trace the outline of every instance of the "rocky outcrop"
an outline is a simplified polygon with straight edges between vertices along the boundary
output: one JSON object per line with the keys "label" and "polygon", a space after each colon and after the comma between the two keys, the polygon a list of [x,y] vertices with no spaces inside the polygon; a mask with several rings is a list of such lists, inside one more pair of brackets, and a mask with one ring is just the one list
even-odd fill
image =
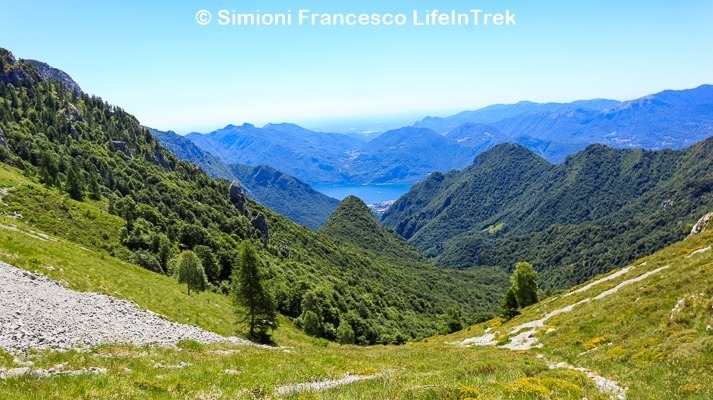
{"label": "rocky outcrop", "polygon": [[5,84],[9,84],[16,86],[28,80],[28,72],[16,60],[12,53],[4,49],[0,48],[0,83]]}
{"label": "rocky outcrop", "polygon": [[133,160],[133,156],[129,149],[127,144],[125,143],[127,142],[119,141],[111,141],[111,145],[112,145],[114,149],[122,152],[128,157]]}
{"label": "rocky outcrop", "polygon": [[163,152],[162,153],[162,149],[157,147],[152,158],[151,162],[167,170],[171,169],[170,168],[170,165]]}
{"label": "rocky outcrop", "polygon": [[269,235],[268,226],[266,218],[264,214],[260,212],[256,217],[251,220],[251,225],[260,232],[261,232],[263,240],[267,243],[269,242]]}
{"label": "rocky outcrop", "polygon": [[0,128],[0,146],[5,147],[7,150],[8,146],[6,142],[2,128]]}
{"label": "rocky outcrop", "polygon": [[241,214],[245,213],[246,209],[247,197],[243,191],[242,191],[240,183],[236,181],[233,181],[230,186],[229,191],[230,200],[232,204],[236,207]]}
{"label": "rocky outcrop", "polygon": [[80,112],[77,107],[70,103],[67,103],[58,113],[59,116],[66,119],[69,122],[73,123],[84,120]]}
{"label": "rocky outcrop", "polygon": [[43,62],[28,59],[23,61],[38,70],[41,77],[46,80],[54,80],[60,83],[68,89],[71,93],[81,94],[83,93],[79,85],[72,79],[70,75]]}
{"label": "rocky outcrop", "polygon": [[286,258],[289,258],[290,254],[290,249],[288,245],[285,241],[281,241],[281,243],[277,250],[279,250],[281,255]]}
{"label": "rocky outcrop", "polygon": [[690,235],[696,235],[701,233],[708,227],[710,223],[713,218],[713,213],[708,213],[698,220],[696,224],[693,227],[690,233]]}
{"label": "rocky outcrop", "polygon": [[70,91],[79,95],[83,93],[78,84],[65,72],[50,66],[48,64],[33,60],[17,60],[11,52],[0,47],[0,83],[4,84],[9,83],[16,87],[27,83],[34,80],[50,81],[54,81],[65,87]]}

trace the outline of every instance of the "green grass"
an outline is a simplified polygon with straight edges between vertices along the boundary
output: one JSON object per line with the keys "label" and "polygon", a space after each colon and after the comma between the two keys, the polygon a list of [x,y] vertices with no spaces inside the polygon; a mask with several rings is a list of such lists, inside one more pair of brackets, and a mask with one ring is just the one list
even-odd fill
{"label": "green grass", "polygon": [[[713,244],[713,228],[703,234],[686,239],[634,263],[634,269],[616,279],[595,286],[584,292],[565,297],[555,296],[525,310],[522,315],[502,325],[495,321],[490,321],[478,327],[492,326],[499,334],[506,335],[512,327],[541,317],[546,313],[594,296],[627,280],[664,266],[670,267],[639,282],[622,287],[616,294],[575,307],[571,312],[558,315],[546,321],[546,326],[536,334],[544,348],[537,351],[550,360],[563,361],[589,369],[629,387],[628,397],[632,399],[673,398],[709,399],[713,396],[713,331],[707,327],[713,325],[713,278],[710,272],[713,265],[713,250],[687,257],[694,251]],[[686,306],[671,319],[671,312],[679,300],[686,298]],[[459,332],[453,336],[461,340],[475,335]]]}
{"label": "green grass", "polygon": [[[65,362],[64,371],[93,367],[107,368],[107,374],[42,378],[24,377],[0,381],[0,398],[24,399],[131,398],[275,398],[274,389],[283,385],[344,377],[345,373],[364,375],[380,374],[376,379],[358,382],[322,392],[286,395],[291,399],[467,399],[607,399],[582,372],[549,369],[538,353],[553,361],[563,361],[590,369],[629,387],[629,399],[674,398],[708,399],[713,395],[713,332],[705,330],[713,321],[711,310],[713,250],[685,259],[691,252],[713,243],[713,232],[676,244],[638,262],[647,264],[583,293],[567,297],[552,297],[523,311],[523,315],[503,324],[500,320],[492,320],[453,334],[399,346],[341,346],[305,336],[284,317],[274,337],[281,349],[265,349],[251,346],[205,345],[182,341],[177,348],[145,348],[121,345],[101,346],[86,353],[41,351],[19,356],[35,363],[35,368],[49,368]],[[106,203],[69,203],[68,210],[45,206],[64,222],[48,234],[59,240],[41,240],[39,222],[46,210],[23,208],[24,219],[14,220],[5,215],[0,217],[0,260],[25,269],[46,274],[76,290],[101,292],[127,299],[178,322],[193,324],[226,335],[242,333],[227,297],[212,293],[188,296],[184,286],[170,278],[130,265],[109,255],[117,239],[111,233],[92,247],[90,239],[108,227],[122,226],[119,219],[101,211]],[[549,334],[537,333],[545,348],[534,351],[514,352],[498,348],[465,348],[451,343],[482,334],[487,326],[505,334],[511,326],[540,317],[544,313],[597,294],[635,276],[667,264],[670,268],[643,281],[623,288],[618,294],[587,304],[547,321],[547,328],[557,329]],[[0,187],[16,187],[15,192],[2,201],[17,202],[17,189],[31,203],[48,196],[42,188],[6,169],[0,169]],[[681,298],[696,295],[690,306],[670,320],[670,311]],[[14,368],[13,357],[0,351],[0,368]],[[191,364],[183,368],[161,368],[182,363]],[[61,213],[71,213],[77,216],[66,220]],[[94,221],[86,217],[88,212],[97,216]],[[68,240],[80,240],[82,246]]]}

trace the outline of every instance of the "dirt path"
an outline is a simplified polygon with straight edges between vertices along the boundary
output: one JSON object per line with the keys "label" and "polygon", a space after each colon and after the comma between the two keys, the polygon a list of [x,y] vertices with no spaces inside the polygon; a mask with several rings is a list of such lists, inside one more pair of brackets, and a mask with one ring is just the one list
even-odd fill
{"label": "dirt path", "polygon": [[[643,280],[670,267],[667,265],[622,282],[612,288],[602,292],[596,296],[583,299],[577,302],[545,314],[542,318],[518,325],[511,329],[510,334],[516,336],[511,336],[509,343],[500,346],[513,350],[528,350],[534,347],[540,347],[542,346],[534,335],[537,329],[544,327],[547,320],[559,314],[570,312],[577,306],[607,297],[617,292],[622,288],[629,285]],[[466,339],[459,344],[464,345],[470,345],[485,346],[498,344],[494,340],[496,334],[487,333],[483,336]],[[588,288],[614,278],[606,277],[580,289]],[[623,275],[622,271],[615,273],[619,276]],[[630,269],[625,269],[626,273]]]}
{"label": "dirt path", "polygon": [[314,382],[302,383],[291,385],[282,386],[275,389],[275,393],[281,395],[285,395],[298,392],[316,391],[320,391],[364,380],[369,380],[377,378],[379,374],[365,376],[361,375],[352,375],[346,374],[343,378],[335,380],[318,381]]}
{"label": "dirt path", "polygon": [[[559,314],[570,312],[577,306],[607,297],[617,292],[624,287],[641,281],[668,268],[668,265],[644,273],[636,277],[623,281],[614,287],[604,291],[595,296],[586,298],[570,305],[557,309],[545,314],[542,318],[518,325],[510,330],[509,342],[499,346],[515,351],[544,347],[535,336],[537,330],[544,327],[547,320]],[[626,388],[621,387],[617,382],[597,375],[583,368],[578,368],[565,363],[551,363],[549,368],[566,368],[584,372],[593,380],[601,392],[609,394],[615,399],[626,399]],[[484,335],[464,340],[458,344],[465,346],[494,346],[499,343],[495,340],[497,334],[488,330]],[[588,290],[597,285],[614,279],[630,272],[635,267],[628,267],[623,269],[582,287],[561,297],[564,297]]]}

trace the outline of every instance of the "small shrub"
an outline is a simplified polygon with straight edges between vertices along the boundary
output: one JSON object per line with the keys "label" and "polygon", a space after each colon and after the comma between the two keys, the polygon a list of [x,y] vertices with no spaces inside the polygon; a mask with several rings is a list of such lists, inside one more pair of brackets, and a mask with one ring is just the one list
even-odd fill
{"label": "small shrub", "polygon": [[163,273],[163,271],[160,264],[154,255],[147,251],[143,250],[136,250],[133,254],[130,260],[132,263],[140,266],[143,268],[154,272]]}
{"label": "small shrub", "polygon": [[478,400],[483,398],[478,390],[469,386],[461,385],[456,390],[456,395],[458,400]]}
{"label": "small shrub", "polygon": [[680,387],[679,389],[681,392],[688,393],[692,393],[701,391],[704,387],[700,384],[695,384],[691,383],[693,384],[688,384]]}
{"label": "small shrub", "polygon": [[525,377],[527,378],[521,378],[513,382],[504,388],[505,392],[511,396],[511,398],[543,399],[547,399],[551,395],[551,390],[544,386],[541,380],[537,378]]}
{"label": "small shrub", "polygon": [[586,342],[581,346],[583,346],[585,350],[590,350],[598,347],[608,342],[608,339],[605,337],[596,337]]}

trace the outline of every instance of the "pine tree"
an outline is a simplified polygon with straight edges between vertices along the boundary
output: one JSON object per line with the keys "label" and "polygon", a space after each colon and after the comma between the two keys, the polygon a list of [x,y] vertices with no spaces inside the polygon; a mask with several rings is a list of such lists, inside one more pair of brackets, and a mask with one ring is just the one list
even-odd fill
{"label": "pine tree", "polygon": [[73,160],[70,164],[67,174],[66,179],[65,189],[72,199],[79,201],[83,200],[84,194],[83,184],[81,172]]}
{"label": "pine tree", "polygon": [[126,196],[128,197],[123,198],[121,202],[121,207],[122,215],[126,221],[126,228],[129,232],[133,231],[134,226],[134,222],[136,214],[136,204],[132,197]]}
{"label": "pine tree", "polygon": [[101,187],[98,180],[98,175],[93,169],[90,173],[90,177],[89,188],[90,190],[89,195],[90,199],[95,200],[100,200],[102,196]]}
{"label": "pine tree", "polygon": [[536,273],[531,265],[526,262],[518,262],[516,266],[515,270],[511,276],[511,285],[514,290],[515,297],[520,308],[524,308],[529,306],[538,302],[537,291]]}
{"label": "pine tree", "polygon": [[254,248],[249,242],[245,241],[241,245],[238,268],[234,270],[232,277],[232,289],[233,299],[239,313],[243,315],[243,320],[249,327],[248,338],[261,342],[267,342],[271,340],[267,332],[277,326],[275,301],[263,284],[260,261]]}
{"label": "pine tree", "polygon": [[190,294],[192,287],[196,292],[205,291],[207,284],[207,280],[201,264],[201,261],[194,252],[188,250],[180,254],[178,260],[178,279],[179,283],[187,283],[188,296]]}
{"label": "pine tree", "polygon": [[53,155],[50,151],[43,151],[41,155],[40,162],[40,179],[45,185],[52,186],[56,185],[56,179],[58,172],[58,168],[56,160]]}
{"label": "pine tree", "polygon": [[519,314],[519,307],[515,293],[514,287],[510,287],[505,293],[505,297],[502,304],[502,316],[508,320],[513,318]]}

